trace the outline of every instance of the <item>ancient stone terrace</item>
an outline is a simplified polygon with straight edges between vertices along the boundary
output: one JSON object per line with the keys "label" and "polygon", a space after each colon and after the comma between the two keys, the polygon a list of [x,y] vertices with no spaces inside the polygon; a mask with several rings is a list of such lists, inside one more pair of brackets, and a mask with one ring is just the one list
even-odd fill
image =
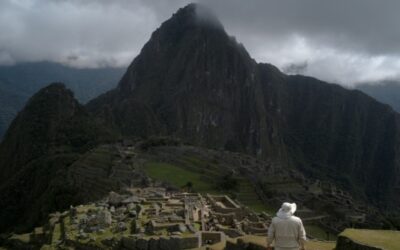
{"label": "ancient stone terrace", "polygon": [[44,227],[35,229],[31,234],[32,244],[45,245],[52,248],[65,247],[92,249],[191,249],[213,244],[224,243],[227,238],[235,238],[249,234],[265,236],[270,220],[269,216],[265,214],[257,214],[238,204],[226,195],[203,195],[196,193],[168,192],[164,188],[154,187],[134,188],[127,189],[121,194],[110,192],[106,198],[91,204],[71,207],[69,211],[51,214],[48,224]]}
{"label": "ancient stone terrace", "polygon": [[[270,188],[274,191],[274,195],[270,197],[264,197],[264,202],[268,204],[273,204],[277,207],[284,202],[288,200],[295,202],[300,208],[295,214],[302,218],[303,222],[306,226],[315,225],[321,228],[327,233],[339,234],[345,228],[354,226],[361,227],[365,227],[372,222],[374,216],[375,210],[369,211],[371,208],[358,201],[354,200],[349,193],[339,188],[333,184],[327,181],[313,180],[307,180],[294,171],[291,176],[300,182],[296,184],[289,180],[285,181],[285,178],[281,178],[275,177],[270,180]],[[314,239],[312,234],[307,235]]]}

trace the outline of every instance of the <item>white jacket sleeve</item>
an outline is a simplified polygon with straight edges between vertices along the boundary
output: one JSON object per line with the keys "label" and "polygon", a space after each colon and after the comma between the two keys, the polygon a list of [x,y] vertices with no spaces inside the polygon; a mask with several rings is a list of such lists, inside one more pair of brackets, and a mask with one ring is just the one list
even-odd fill
{"label": "white jacket sleeve", "polygon": [[273,241],[275,237],[275,229],[274,224],[272,221],[271,223],[268,230],[268,243],[269,245],[272,244]]}
{"label": "white jacket sleeve", "polygon": [[305,229],[301,220],[300,219],[299,227],[299,231],[298,240],[300,245],[303,246],[304,246],[304,242],[306,241],[306,234]]}

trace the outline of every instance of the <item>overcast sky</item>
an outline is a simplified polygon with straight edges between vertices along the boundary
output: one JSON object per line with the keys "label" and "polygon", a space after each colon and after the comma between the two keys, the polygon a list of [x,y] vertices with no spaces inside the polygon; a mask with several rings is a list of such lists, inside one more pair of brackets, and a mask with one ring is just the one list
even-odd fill
{"label": "overcast sky", "polygon": [[[228,33],[244,44],[251,56],[259,62],[269,62],[288,72],[309,75],[348,86],[367,81],[379,81],[389,79],[400,80],[400,0],[221,0],[201,0],[198,1],[211,7],[224,25]],[[23,61],[56,61],[78,67],[127,66],[138,53],[153,31],[179,8],[192,1],[179,0],[0,0],[0,64],[10,64]]]}

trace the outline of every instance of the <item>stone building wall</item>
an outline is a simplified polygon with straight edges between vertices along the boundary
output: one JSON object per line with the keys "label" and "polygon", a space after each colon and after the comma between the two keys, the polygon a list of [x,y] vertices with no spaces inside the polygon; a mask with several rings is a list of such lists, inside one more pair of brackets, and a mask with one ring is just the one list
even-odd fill
{"label": "stone building wall", "polygon": [[126,237],[122,238],[122,245],[124,249],[133,250],[153,250],[164,249],[179,250],[196,248],[200,247],[200,241],[198,236],[192,236],[190,237],[168,237],[152,238],[148,239],[140,238]]}
{"label": "stone building wall", "polygon": [[234,242],[227,241],[226,244],[225,250],[266,250],[268,249],[264,246],[259,245],[254,243],[245,242],[241,239],[238,239],[236,243]]}

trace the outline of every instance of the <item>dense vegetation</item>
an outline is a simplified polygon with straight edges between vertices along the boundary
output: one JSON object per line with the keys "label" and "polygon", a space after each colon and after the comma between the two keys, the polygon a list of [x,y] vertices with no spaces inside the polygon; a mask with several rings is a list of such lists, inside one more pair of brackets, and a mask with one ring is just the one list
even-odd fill
{"label": "dense vegetation", "polygon": [[48,213],[64,207],[74,202],[77,190],[71,188],[65,178],[68,167],[78,158],[80,154],[92,148],[100,142],[104,142],[113,137],[112,133],[96,124],[79,103],[74,99],[71,91],[66,89],[63,84],[53,84],[36,93],[29,101],[25,109],[19,113],[11,125],[3,141],[0,145],[0,156],[2,160],[0,164],[0,178],[1,182],[0,189],[0,199],[1,217],[0,230],[15,226],[23,225],[25,229],[46,218]]}

